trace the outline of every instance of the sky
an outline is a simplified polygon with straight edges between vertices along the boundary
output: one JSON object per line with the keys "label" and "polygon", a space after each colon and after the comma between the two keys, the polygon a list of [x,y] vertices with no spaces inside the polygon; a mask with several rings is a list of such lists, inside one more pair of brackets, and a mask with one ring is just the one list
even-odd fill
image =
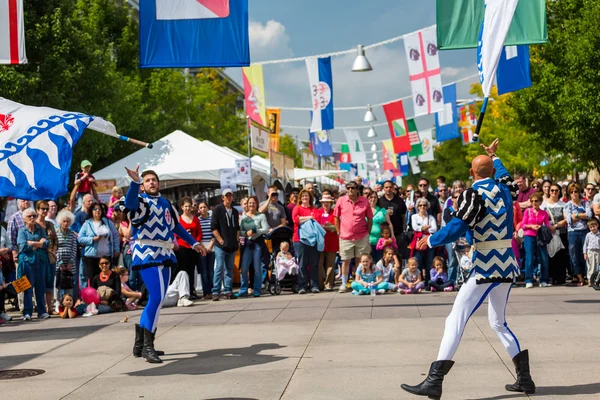
{"label": "sky", "polygon": [[[435,0],[380,0],[372,1],[346,0],[249,0],[251,62],[255,62],[320,54],[355,48],[358,44],[367,45],[412,32],[435,24]],[[410,95],[411,91],[403,40],[388,45],[368,50],[366,55],[374,71],[358,73],[350,71],[356,53],[332,58],[333,70],[334,106],[341,107],[365,105],[365,111],[335,111],[335,127],[366,125],[363,119],[367,105],[385,102]],[[311,103],[306,67],[304,61],[264,66],[265,95],[267,106],[310,107]],[[475,49],[439,52],[443,85],[463,78],[477,74]],[[309,111],[293,111],[283,110],[281,117],[281,125],[310,126]],[[476,76],[467,81],[457,85],[458,99],[472,98],[468,91],[470,84],[478,81]],[[345,137],[341,128],[331,131],[334,150],[338,150]],[[428,129],[434,126],[433,116],[425,116],[416,119],[418,129]],[[282,129],[286,133],[296,136],[301,140],[308,140],[308,131],[304,129]],[[225,72],[242,85],[241,68],[228,68]],[[389,139],[389,131],[386,126],[376,127],[378,141]],[[361,129],[360,133],[367,151],[371,146],[372,139],[367,138],[367,129]],[[386,121],[381,107],[373,109],[379,123]],[[405,101],[406,116],[412,115],[412,105],[410,101]]]}

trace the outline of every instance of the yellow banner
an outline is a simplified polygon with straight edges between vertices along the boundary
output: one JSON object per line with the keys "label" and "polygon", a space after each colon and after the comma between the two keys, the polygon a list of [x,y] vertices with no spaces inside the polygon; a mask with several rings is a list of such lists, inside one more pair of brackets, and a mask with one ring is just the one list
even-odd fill
{"label": "yellow banner", "polygon": [[267,108],[267,126],[270,131],[270,149],[274,151],[279,151],[280,135],[280,121],[281,109],[277,108]]}
{"label": "yellow banner", "polygon": [[254,121],[264,126],[267,125],[265,92],[264,89],[263,70],[262,65],[255,65],[248,67],[243,67],[243,79],[246,108],[246,114]]}

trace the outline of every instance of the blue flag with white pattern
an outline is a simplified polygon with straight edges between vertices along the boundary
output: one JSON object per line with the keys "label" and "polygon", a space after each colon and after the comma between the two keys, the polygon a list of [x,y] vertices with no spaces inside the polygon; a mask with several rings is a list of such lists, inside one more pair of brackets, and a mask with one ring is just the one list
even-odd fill
{"label": "blue flag with white pattern", "polygon": [[528,45],[520,45],[518,46],[505,46],[500,59],[497,72],[497,80],[498,94],[500,95],[532,86],[530,70],[530,57]]}
{"label": "blue flag with white pattern", "polygon": [[444,110],[435,114],[436,142],[440,142],[461,137],[460,136],[458,123],[457,102],[456,84],[452,84],[443,87]]}

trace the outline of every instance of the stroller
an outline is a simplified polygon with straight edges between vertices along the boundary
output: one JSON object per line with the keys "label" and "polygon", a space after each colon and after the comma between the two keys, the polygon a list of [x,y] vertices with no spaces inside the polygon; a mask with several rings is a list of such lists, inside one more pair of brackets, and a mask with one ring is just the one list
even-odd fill
{"label": "stroller", "polygon": [[[279,250],[280,244],[286,240],[290,245],[290,252],[294,255],[292,241],[293,230],[287,226],[283,226],[275,229],[266,237],[270,239],[272,244],[272,252],[268,267],[268,272],[269,276],[266,283],[266,290],[268,290],[271,295],[280,295],[284,288],[291,289],[294,293],[298,293],[297,278],[297,272],[292,274],[288,273],[282,274],[278,270],[276,261]],[[280,280],[278,279],[278,275],[282,275]]]}

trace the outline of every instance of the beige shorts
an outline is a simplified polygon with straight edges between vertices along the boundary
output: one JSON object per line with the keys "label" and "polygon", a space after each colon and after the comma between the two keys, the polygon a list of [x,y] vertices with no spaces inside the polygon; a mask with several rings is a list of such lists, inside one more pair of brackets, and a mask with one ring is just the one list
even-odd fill
{"label": "beige shorts", "polygon": [[371,248],[368,233],[364,237],[358,240],[349,240],[339,239],[339,253],[342,260],[344,261],[359,257],[363,254],[371,254]]}

